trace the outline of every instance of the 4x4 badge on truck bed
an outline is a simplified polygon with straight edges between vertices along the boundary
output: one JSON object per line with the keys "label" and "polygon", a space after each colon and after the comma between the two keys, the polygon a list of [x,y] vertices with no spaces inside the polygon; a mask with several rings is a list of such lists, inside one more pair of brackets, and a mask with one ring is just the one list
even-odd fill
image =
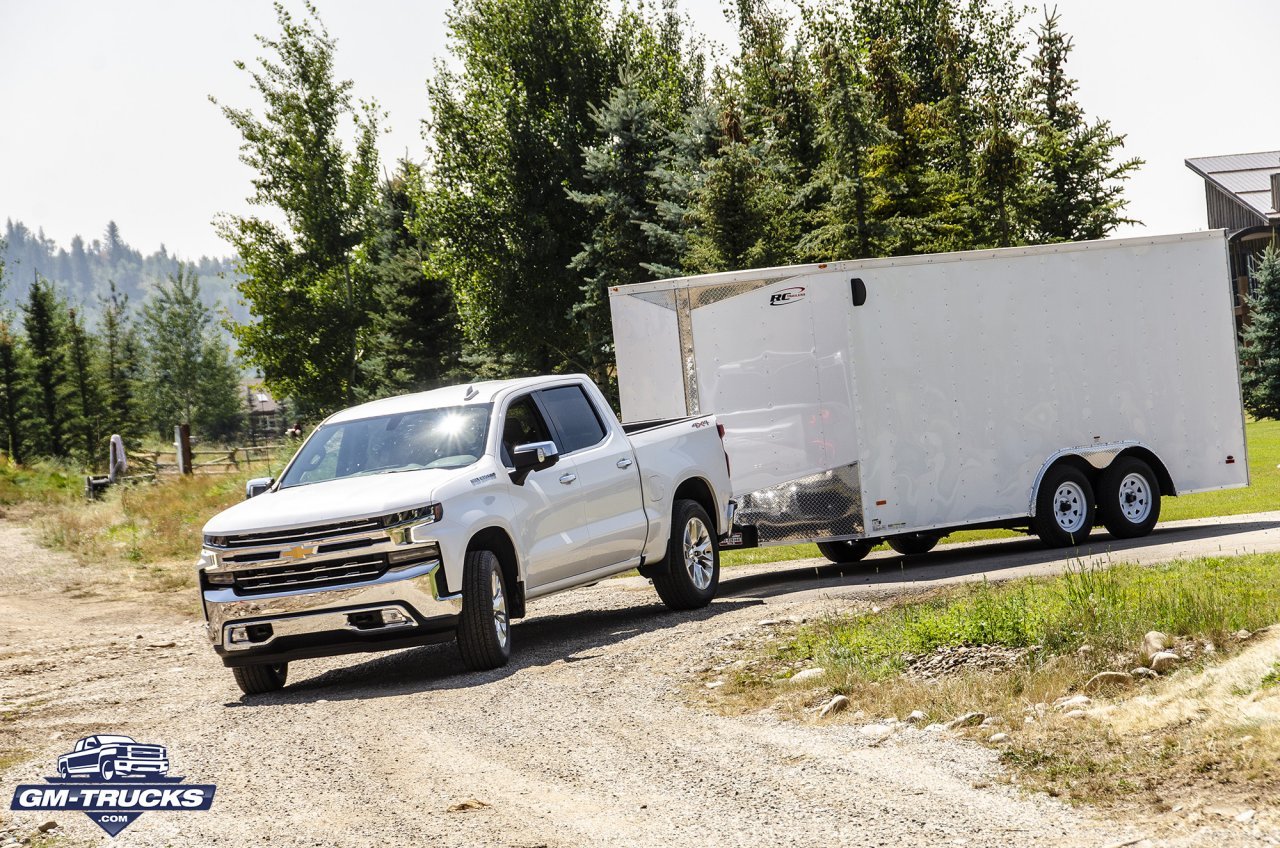
{"label": "4x4 badge on truck bed", "polygon": [[112,837],[116,836],[145,811],[202,811],[210,809],[216,789],[214,785],[183,784],[183,777],[168,776],[169,760],[166,746],[139,743],[127,735],[101,734],[80,738],[72,750],[58,758],[58,777],[45,777],[46,784],[18,785],[10,805],[13,811],[82,811]]}

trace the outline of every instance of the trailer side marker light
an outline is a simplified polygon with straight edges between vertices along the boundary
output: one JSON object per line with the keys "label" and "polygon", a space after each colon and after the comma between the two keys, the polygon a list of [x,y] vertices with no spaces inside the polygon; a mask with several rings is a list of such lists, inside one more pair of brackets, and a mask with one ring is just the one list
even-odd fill
{"label": "trailer side marker light", "polygon": [[1226,464],[1234,464],[1235,460],[1234,456],[1230,455],[1226,458]]}
{"label": "trailer side marker light", "polygon": [[875,502],[876,506],[883,506],[887,504],[887,500],[878,500]]}

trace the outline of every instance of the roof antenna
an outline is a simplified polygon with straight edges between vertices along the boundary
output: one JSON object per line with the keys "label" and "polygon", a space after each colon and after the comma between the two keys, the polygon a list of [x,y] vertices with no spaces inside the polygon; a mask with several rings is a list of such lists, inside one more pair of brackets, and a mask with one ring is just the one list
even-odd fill
{"label": "roof antenna", "polygon": [[468,401],[474,398],[478,395],[478,390],[473,386],[468,386],[466,392],[464,396],[464,400]]}

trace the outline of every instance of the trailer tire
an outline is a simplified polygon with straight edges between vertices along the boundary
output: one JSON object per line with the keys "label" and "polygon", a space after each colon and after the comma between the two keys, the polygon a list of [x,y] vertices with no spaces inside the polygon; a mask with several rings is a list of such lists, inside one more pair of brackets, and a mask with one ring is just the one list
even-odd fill
{"label": "trailer tire", "polygon": [[673,509],[671,533],[665,561],[653,570],[651,579],[660,598],[670,610],[690,610],[707,606],[714,597],[718,586],[720,571],[718,546],[710,519],[703,507],[695,501],[683,499],[675,501]]}
{"label": "trailer tire", "polygon": [[912,533],[889,538],[885,540],[895,552],[905,556],[920,555],[930,552],[938,543],[941,538],[936,535],[924,533]]}
{"label": "trailer tire", "polygon": [[1093,488],[1087,476],[1072,465],[1061,464],[1051,468],[1043,477],[1038,490],[1033,528],[1046,547],[1057,548],[1081,544],[1088,536],[1094,524],[1095,510],[1095,498]]}
{"label": "trailer tire", "polygon": [[288,662],[283,663],[264,663],[233,667],[232,671],[236,682],[244,694],[249,695],[263,694],[281,689],[286,683],[288,671]]}
{"label": "trailer tire", "polygon": [[509,661],[511,646],[511,632],[507,589],[499,560],[493,552],[486,550],[475,550],[467,553],[464,560],[462,609],[457,628],[457,641],[464,664],[471,671],[491,670],[505,665]]}
{"label": "trailer tire", "polygon": [[1098,511],[1103,524],[1113,537],[1126,539],[1144,536],[1150,533],[1159,518],[1161,500],[1158,479],[1148,464],[1132,456],[1117,458],[1103,473],[1098,488]]}
{"label": "trailer tire", "polygon": [[820,553],[833,563],[838,564],[854,563],[860,561],[866,557],[873,547],[873,543],[859,540],[843,540],[845,541],[817,542]]}

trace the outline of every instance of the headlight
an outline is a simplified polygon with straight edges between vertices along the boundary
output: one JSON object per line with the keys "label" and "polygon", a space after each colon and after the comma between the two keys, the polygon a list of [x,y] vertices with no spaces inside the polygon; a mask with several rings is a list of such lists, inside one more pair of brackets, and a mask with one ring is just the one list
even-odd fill
{"label": "headlight", "polygon": [[442,519],[443,511],[441,504],[432,504],[383,516],[382,521],[384,527],[391,527],[409,523],[415,523],[428,524],[436,522]]}

